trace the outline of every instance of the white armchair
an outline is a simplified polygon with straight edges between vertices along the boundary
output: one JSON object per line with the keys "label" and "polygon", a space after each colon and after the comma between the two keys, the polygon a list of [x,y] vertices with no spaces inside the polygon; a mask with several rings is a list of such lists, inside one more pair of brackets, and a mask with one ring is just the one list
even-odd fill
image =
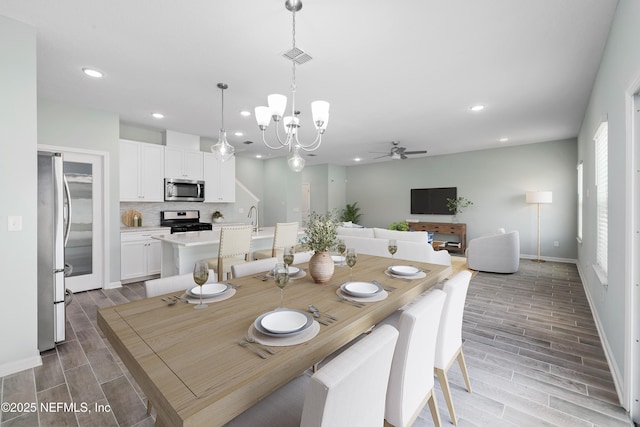
{"label": "white armchair", "polygon": [[518,231],[512,231],[510,232],[501,232],[491,235],[484,236],[473,239],[469,242],[466,252],[467,262],[468,268],[480,271],[500,273],[513,273],[518,271],[519,266],[520,250],[519,235]]}

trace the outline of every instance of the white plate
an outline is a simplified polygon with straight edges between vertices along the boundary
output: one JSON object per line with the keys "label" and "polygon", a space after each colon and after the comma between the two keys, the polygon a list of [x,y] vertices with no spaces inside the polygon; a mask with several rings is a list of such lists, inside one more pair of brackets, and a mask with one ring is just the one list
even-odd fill
{"label": "white plate", "polygon": [[344,292],[350,295],[358,297],[370,297],[382,291],[382,287],[378,284],[373,283],[369,282],[347,282],[342,285],[341,288]]}
{"label": "white plate", "polygon": [[229,285],[222,283],[212,283],[208,284],[204,284],[201,288],[200,286],[196,286],[186,291],[188,295],[194,297],[199,298],[201,293],[203,298],[209,298],[214,297],[221,294],[229,289]]}
{"label": "white plate", "polygon": [[301,330],[307,323],[308,318],[305,314],[298,311],[288,310],[279,310],[269,313],[261,319],[260,324],[263,328],[270,332],[278,334],[285,334]]}
{"label": "white plate", "polygon": [[[265,335],[280,338],[292,336],[300,333],[306,330],[312,326],[314,322],[313,317],[308,313],[302,311],[289,309],[282,310],[276,310],[263,314],[257,318],[254,322],[254,328],[259,332]],[[306,317],[306,322],[304,326],[297,330],[287,333],[273,333],[266,329],[262,325],[262,319],[267,316],[278,311],[293,311],[298,313]]]}
{"label": "white plate", "polygon": [[334,263],[343,264],[345,263],[345,257],[343,256],[335,255],[331,256],[331,257],[334,262]]}
{"label": "white plate", "polygon": [[289,272],[289,276],[295,276],[300,273],[300,268],[293,266],[289,266],[288,268]]}
{"label": "white plate", "polygon": [[418,274],[421,270],[418,268],[411,266],[392,266],[389,268],[391,272],[397,275],[408,276],[412,276]]}

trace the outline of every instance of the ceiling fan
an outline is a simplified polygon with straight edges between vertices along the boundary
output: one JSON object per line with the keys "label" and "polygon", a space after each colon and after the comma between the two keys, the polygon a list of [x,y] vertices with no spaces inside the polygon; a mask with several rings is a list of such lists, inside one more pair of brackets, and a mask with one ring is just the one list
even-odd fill
{"label": "ceiling fan", "polygon": [[399,141],[391,141],[392,146],[389,153],[375,158],[373,159],[377,159],[385,157],[390,157],[394,160],[407,159],[407,155],[422,154],[426,154],[427,152],[426,150],[412,151],[406,151],[406,147],[399,146]]}

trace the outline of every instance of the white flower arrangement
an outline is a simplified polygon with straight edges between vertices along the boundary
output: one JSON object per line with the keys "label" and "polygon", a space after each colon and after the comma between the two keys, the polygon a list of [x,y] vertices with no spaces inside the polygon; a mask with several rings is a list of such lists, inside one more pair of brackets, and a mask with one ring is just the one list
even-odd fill
{"label": "white flower arrangement", "polygon": [[337,228],[339,224],[336,213],[328,212],[323,215],[315,212],[311,212],[308,218],[304,223],[306,230],[306,234],[301,240],[304,247],[308,250],[314,251],[315,253],[326,252],[337,246],[338,241],[337,236]]}

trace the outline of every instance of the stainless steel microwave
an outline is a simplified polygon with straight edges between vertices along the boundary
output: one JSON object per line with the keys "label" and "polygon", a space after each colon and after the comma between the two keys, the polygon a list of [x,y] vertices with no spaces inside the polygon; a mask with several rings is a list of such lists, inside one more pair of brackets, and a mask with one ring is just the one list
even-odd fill
{"label": "stainless steel microwave", "polygon": [[164,201],[180,201],[203,202],[205,197],[204,181],[191,180],[175,179],[165,178],[165,194]]}

